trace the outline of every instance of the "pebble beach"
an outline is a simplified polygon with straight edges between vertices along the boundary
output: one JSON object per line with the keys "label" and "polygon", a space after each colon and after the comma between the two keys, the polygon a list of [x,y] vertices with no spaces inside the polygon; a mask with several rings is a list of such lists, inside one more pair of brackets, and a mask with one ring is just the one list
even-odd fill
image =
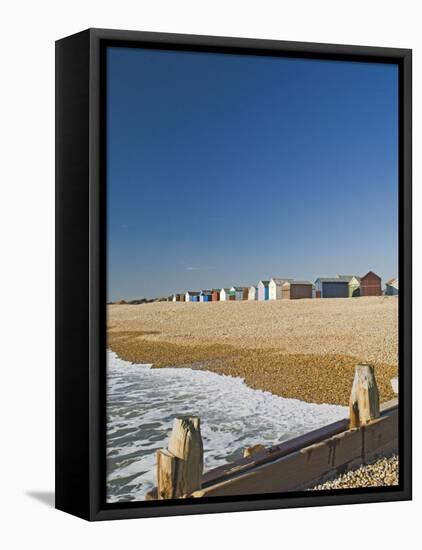
{"label": "pebble beach", "polygon": [[363,465],[358,468],[349,471],[331,480],[329,480],[314,487],[310,490],[329,490],[365,487],[374,487],[399,485],[399,459],[397,455],[389,457],[385,457],[367,465]]}
{"label": "pebble beach", "polygon": [[160,302],[138,305],[108,305],[108,347],[124,360],[136,363],[151,363],[153,368],[168,367],[190,367],[243,378],[249,387],[271,392],[279,396],[300,399],[307,402],[347,405],[356,363],[369,363],[375,366],[381,402],[394,398],[390,380],[397,375],[398,353],[398,298],[385,296],[350,299],[301,300],[293,301],[282,300],[263,302],[252,301],[193,303]]}

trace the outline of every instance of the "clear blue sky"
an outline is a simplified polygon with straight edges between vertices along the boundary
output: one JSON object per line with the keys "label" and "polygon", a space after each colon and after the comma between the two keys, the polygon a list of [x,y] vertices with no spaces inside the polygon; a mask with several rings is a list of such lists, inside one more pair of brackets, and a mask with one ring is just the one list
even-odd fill
{"label": "clear blue sky", "polygon": [[160,296],[180,291],[256,283],[259,279],[283,276],[314,281],[318,276],[332,276],[339,273],[362,275],[372,268],[385,280],[397,274],[398,252],[398,71],[395,65],[308,60],[118,48],[108,48],[107,90],[108,296],[110,300]]}

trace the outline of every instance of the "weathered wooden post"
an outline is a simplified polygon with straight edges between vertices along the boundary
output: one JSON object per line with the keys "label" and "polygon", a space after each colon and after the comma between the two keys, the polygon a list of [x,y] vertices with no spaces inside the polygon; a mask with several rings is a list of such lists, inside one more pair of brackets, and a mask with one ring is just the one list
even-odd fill
{"label": "weathered wooden post", "polygon": [[159,499],[182,498],[188,496],[194,491],[201,488],[203,465],[203,444],[200,429],[200,419],[196,417],[178,417],[174,419],[172,432],[169,441],[167,450],[157,450],[157,495]]}
{"label": "weathered wooden post", "polygon": [[169,498],[178,498],[180,495],[179,481],[180,477],[181,461],[170,453],[165,449],[161,449],[157,451],[157,495],[159,499]]}
{"label": "weathered wooden post", "polygon": [[380,416],[379,393],[375,376],[375,370],[373,366],[361,364],[356,366],[354,379],[349,403],[350,415],[350,428],[354,428],[366,424]]}

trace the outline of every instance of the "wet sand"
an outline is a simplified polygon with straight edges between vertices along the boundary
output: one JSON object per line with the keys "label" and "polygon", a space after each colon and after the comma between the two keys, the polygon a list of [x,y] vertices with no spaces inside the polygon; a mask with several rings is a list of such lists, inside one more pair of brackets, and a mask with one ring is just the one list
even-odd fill
{"label": "wet sand", "polygon": [[397,375],[398,315],[398,300],[395,296],[369,298],[256,302],[175,303],[163,302],[139,305],[108,305],[108,346],[123,359],[139,363],[151,363],[156,367],[187,366],[242,377],[250,387],[269,391],[280,396],[296,398],[309,402],[347,405],[353,378],[354,368],[357,363],[364,362],[374,364],[382,402],[395,397],[389,380]]}

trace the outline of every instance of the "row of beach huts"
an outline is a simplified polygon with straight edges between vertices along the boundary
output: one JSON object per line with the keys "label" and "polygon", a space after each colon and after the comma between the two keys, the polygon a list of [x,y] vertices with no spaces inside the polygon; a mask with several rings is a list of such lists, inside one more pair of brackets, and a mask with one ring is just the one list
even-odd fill
{"label": "row of beach huts", "polygon": [[334,277],[320,277],[313,283],[306,281],[287,278],[274,277],[268,280],[260,280],[257,284],[248,287],[234,286],[227,288],[193,291],[173,294],[169,299],[174,302],[198,302],[255,300],[262,301],[284,299],[329,298],[341,298],[365,296],[398,295],[398,278],[389,279],[382,291],[382,279],[375,273],[370,270],[365,276],[348,275],[338,275]]}

